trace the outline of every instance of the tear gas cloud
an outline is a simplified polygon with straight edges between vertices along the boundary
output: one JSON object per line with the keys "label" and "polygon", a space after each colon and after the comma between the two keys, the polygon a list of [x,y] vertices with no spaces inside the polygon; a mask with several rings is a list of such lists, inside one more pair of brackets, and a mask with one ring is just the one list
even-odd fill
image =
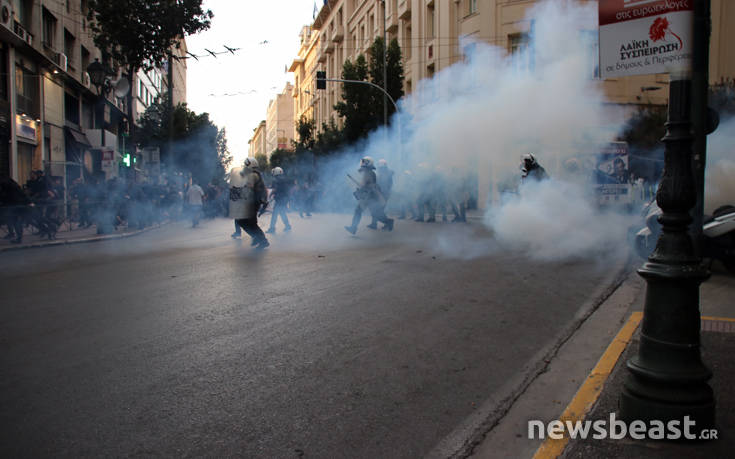
{"label": "tear gas cloud", "polygon": [[705,176],[705,213],[710,214],[719,207],[725,205],[735,205],[735,118],[730,118],[721,122],[716,131],[709,136],[708,140]]}
{"label": "tear gas cloud", "polygon": [[[396,172],[393,202],[421,194],[419,177],[439,167],[446,178],[459,169],[464,176],[475,176],[479,181],[479,200],[487,199],[486,223],[497,239],[512,248],[526,250],[530,256],[546,259],[579,258],[624,242],[630,217],[613,213],[601,214],[592,202],[596,198],[592,189],[564,182],[563,161],[570,157],[597,152],[602,144],[613,139],[620,127],[611,123],[622,119],[606,103],[600,86],[593,78],[596,56],[597,5],[565,1],[546,1],[538,4],[529,14],[536,19],[528,52],[508,56],[505,50],[482,42],[462,41],[459,46],[465,51],[465,59],[420,82],[418,90],[400,101],[400,112],[394,115],[390,127],[376,131],[362,144],[321,164],[319,176],[325,191],[321,204],[328,209],[345,209],[355,205],[344,174],[356,171],[359,157],[368,155],[376,159],[385,158]],[[556,180],[521,190],[520,199],[500,200],[503,183],[517,182],[520,155],[531,152]],[[455,240],[448,254],[481,255],[487,245],[468,239],[459,251]]]}

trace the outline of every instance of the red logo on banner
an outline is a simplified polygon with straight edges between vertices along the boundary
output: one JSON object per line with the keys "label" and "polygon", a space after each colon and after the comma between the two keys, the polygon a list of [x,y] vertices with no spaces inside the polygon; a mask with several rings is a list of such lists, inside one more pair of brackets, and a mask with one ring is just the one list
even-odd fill
{"label": "red logo on banner", "polygon": [[680,37],[673,32],[668,28],[669,24],[668,20],[664,17],[657,17],[653,23],[650,28],[649,33],[650,38],[655,42],[664,39],[667,31],[679,41],[679,49],[683,49],[683,43]]}

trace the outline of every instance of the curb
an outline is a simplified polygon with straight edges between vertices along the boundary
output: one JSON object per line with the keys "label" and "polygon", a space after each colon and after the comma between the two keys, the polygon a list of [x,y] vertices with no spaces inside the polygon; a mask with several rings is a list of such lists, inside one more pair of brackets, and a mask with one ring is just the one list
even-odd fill
{"label": "curb", "polygon": [[[634,333],[642,321],[643,312],[637,311],[632,313],[624,325],[619,331],[595,366],[558,419],[563,423],[569,422],[573,424],[578,421],[583,421],[599,397],[607,380],[612,372],[620,357],[627,347]],[[559,457],[566,447],[570,439],[565,430],[563,438],[559,439],[546,438],[534,455],[532,459],[550,459]]]}
{"label": "curb", "polygon": [[55,246],[70,245],[120,239],[131,237],[162,227],[172,222],[166,222],[135,231],[116,234],[103,235],[74,239],[63,239],[38,242],[14,246],[0,247],[0,253],[28,249],[34,249]]}
{"label": "curb", "polygon": [[613,294],[624,282],[627,277],[632,257],[628,256],[618,264],[602,286],[597,288],[589,300],[582,305],[568,325],[559,333],[552,343],[539,350],[526,366],[525,370],[499,389],[484,402],[476,412],[463,421],[447,436],[437,443],[425,457],[430,459],[437,458],[466,458],[472,455],[488,433],[500,423],[516,402],[528,389],[539,376],[545,372],[562,347],[582,326]]}

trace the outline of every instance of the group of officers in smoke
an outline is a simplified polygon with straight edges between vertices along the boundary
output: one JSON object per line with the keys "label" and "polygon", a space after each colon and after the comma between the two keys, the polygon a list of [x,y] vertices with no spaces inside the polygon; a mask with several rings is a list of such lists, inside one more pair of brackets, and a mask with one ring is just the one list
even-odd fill
{"label": "group of officers in smoke", "polygon": [[[452,222],[466,222],[466,211],[470,194],[467,182],[458,169],[453,169],[447,173],[440,168],[430,169],[425,163],[419,164],[416,175],[407,169],[404,173],[394,194],[394,174],[384,159],[379,160],[376,168],[373,158],[366,156],[361,159],[357,179],[347,174],[357,187],[353,194],[357,201],[351,224],[344,229],[355,235],[365,210],[370,212],[373,221],[366,228],[377,230],[379,221],[384,231],[393,231],[395,220],[387,216],[385,209],[392,195],[401,220],[409,217],[418,222],[435,222],[437,213],[441,213],[443,221],[448,221],[447,215],[450,210],[454,215]],[[243,229],[252,239],[251,245],[260,250],[270,245],[265,234],[275,232],[277,220],[281,218],[287,231],[292,230],[287,214],[291,183],[285,176],[282,167],[272,169],[273,180],[272,189],[273,206],[270,228],[264,233],[258,225],[258,218],[268,205],[268,193],[256,159],[247,157],[242,168],[234,168],[229,175],[230,196],[229,203],[229,216],[235,220],[235,232],[231,237],[239,238]],[[522,179],[541,180],[548,178],[545,170],[536,161],[532,154],[522,156],[521,167]]]}

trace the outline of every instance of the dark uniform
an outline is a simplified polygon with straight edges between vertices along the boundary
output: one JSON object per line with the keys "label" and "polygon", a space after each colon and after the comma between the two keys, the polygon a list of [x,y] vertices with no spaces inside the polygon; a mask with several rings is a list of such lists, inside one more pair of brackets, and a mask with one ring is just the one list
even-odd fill
{"label": "dark uniform", "polygon": [[377,179],[371,159],[367,158],[363,158],[359,172],[361,176],[358,189],[353,193],[358,201],[353,217],[351,226],[346,226],[345,229],[350,233],[355,234],[363,212],[367,208],[378,221],[384,223],[383,229],[389,231],[393,229],[393,220],[387,217],[384,212],[385,200],[380,191],[377,185]]}

